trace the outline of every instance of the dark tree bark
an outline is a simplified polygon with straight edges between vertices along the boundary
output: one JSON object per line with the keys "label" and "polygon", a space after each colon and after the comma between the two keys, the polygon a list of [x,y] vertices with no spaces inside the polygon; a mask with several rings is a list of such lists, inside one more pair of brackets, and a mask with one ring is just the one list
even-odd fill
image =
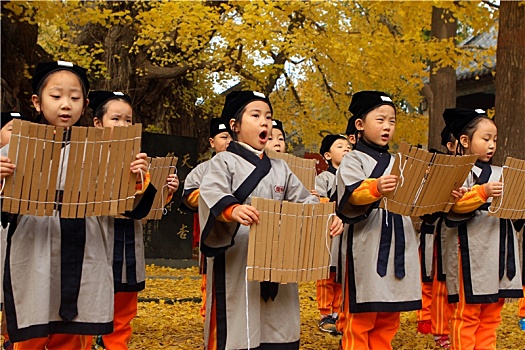
{"label": "dark tree bark", "polygon": [[9,10],[4,8],[5,3],[1,2],[1,9],[2,16],[1,25],[1,107],[2,111],[8,111],[12,110],[20,112],[29,117],[35,116],[35,112],[31,102],[31,88],[30,81],[25,75],[25,70],[27,66],[30,74],[32,73],[36,64],[40,62],[52,60],[52,57],[47,53],[37,44],[38,34],[38,26],[20,21],[20,17],[16,15]]}
{"label": "dark tree bark", "polygon": [[[441,139],[440,134],[444,126],[444,122],[442,116],[444,109],[455,107],[456,103],[456,73],[454,67],[441,67],[434,75],[432,72],[435,67],[435,63],[431,63],[430,88],[423,89],[429,108],[429,125],[428,148],[441,149]],[[456,36],[457,24],[457,20],[451,21],[453,15],[449,12],[445,13],[443,9],[434,7],[432,13],[431,32],[432,38],[443,39],[452,38]]]}
{"label": "dark tree bark", "polygon": [[517,1],[501,1],[500,5],[498,42],[496,59],[497,65],[496,79],[495,118],[498,128],[498,148],[494,158],[494,163],[501,165],[508,156],[525,159],[525,147],[524,143],[525,135],[525,19],[525,7]]}

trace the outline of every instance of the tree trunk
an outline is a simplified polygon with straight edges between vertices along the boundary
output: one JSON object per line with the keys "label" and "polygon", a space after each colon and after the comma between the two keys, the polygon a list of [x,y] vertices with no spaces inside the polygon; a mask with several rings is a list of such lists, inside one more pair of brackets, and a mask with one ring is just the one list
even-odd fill
{"label": "tree trunk", "polygon": [[1,7],[2,18],[1,23],[1,31],[2,35],[1,46],[1,111],[17,111],[31,118],[35,113],[31,101],[31,89],[30,80],[24,75],[26,67],[31,67],[29,70],[30,75],[38,62],[51,61],[52,57],[47,53],[37,44],[38,32],[38,26],[27,22],[21,22],[19,16],[4,8],[4,2],[2,2]]}
{"label": "tree trunk", "polygon": [[525,43],[525,7],[516,1],[500,1],[500,13],[497,52],[496,94],[495,103],[495,120],[498,126],[498,149],[494,158],[494,163],[501,165],[508,156],[525,159],[525,149],[524,145],[525,133]]}
{"label": "tree trunk", "polygon": [[[430,89],[426,89],[426,96],[429,109],[429,126],[428,147],[445,150],[441,146],[441,139],[440,134],[444,126],[444,122],[442,116],[444,109],[455,107],[456,103],[456,75],[455,68],[449,66],[438,69],[436,73],[432,74],[435,64],[431,62]],[[442,39],[448,39],[456,36],[457,24],[457,20],[450,21],[453,17],[449,11],[445,13],[443,9],[434,7],[432,13],[431,34],[433,38]]]}

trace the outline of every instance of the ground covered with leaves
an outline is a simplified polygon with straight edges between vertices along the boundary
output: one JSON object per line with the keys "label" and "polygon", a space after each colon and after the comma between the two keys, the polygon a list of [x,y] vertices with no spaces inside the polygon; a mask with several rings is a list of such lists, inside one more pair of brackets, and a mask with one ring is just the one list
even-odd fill
{"label": "ground covered with leaves", "polygon": [[[203,348],[203,322],[199,313],[200,305],[200,278],[196,268],[184,269],[175,269],[150,265],[146,268],[148,277],[145,290],[138,295],[140,299],[137,316],[132,323],[134,331],[129,348],[133,350],[146,349],[194,349]],[[314,282],[300,284],[301,322],[301,349],[319,350],[324,349],[337,349],[341,337],[337,337],[321,332],[317,329],[318,314],[315,295],[316,291]],[[498,330],[498,349],[506,349],[510,350],[525,349],[525,332],[519,331],[517,323],[517,302],[508,302],[502,312],[503,320]],[[416,334],[416,312],[402,313],[401,320],[401,326],[393,342],[394,349],[435,349],[432,336]]]}

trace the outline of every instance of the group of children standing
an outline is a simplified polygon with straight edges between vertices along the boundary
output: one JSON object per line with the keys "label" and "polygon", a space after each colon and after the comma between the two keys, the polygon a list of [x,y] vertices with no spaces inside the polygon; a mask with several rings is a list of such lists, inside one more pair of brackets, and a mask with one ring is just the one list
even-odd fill
{"label": "group of children standing", "polygon": [[[487,210],[492,198],[502,195],[501,168],[488,164],[496,151],[497,127],[483,112],[457,108],[444,111],[443,145],[447,146],[451,155],[478,154],[478,160],[462,187],[451,192],[456,201],[450,213],[439,213],[424,217],[419,238],[410,218],[379,208],[379,202],[384,195],[395,190],[399,178],[390,174],[394,159],[388,147],[396,128],[396,105],[385,92],[361,91],[353,95],[349,109],[352,114],[345,135],[328,135],[322,141],[320,152],[328,164],[328,170],[317,176],[315,189],[306,189],[284,161],[267,157],[265,149],[286,152],[286,136],[281,122],[274,119],[271,102],[265,95],[254,91],[234,91],[227,95],[221,117],[210,122],[210,144],[215,150],[214,157],[196,167],[185,180],[182,205],[198,213],[202,273],[205,349],[300,349],[300,327],[298,285],[246,281],[249,226],[260,221],[260,211],[250,204],[253,196],[300,203],[336,202],[336,216],[331,220],[329,232],[333,239],[329,279],[317,281],[317,300],[320,313],[319,328],[324,331],[342,335],[340,349],[389,349],[400,324],[400,312],[418,310],[418,331],[434,334],[438,347],[454,349],[495,349],[496,331],[505,298],[522,298],[525,283],[523,258],[516,233],[523,229],[523,221],[513,222],[488,216]],[[3,281],[3,306],[8,336],[15,349],[90,349],[93,335],[101,335],[106,349],[126,349],[131,335],[130,323],[137,310],[137,292],[144,289],[145,273],[141,220],[148,213],[156,190],[149,182],[147,155],[140,152],[129,166],[137,178],[135,207],[122,217],[90,217],[83,219],[63,219],[58,216],[2,215]],[[38,66],[33,77],[33,102],[41,123],[64,127],[75,126],[87,107],[92,109],[94,127],[111,127],[133,124],[132,98],[122,93],[106,91],[90,92],[86,71],[68,62],[57,61]],[[1,179],[11,176],[15,167],[7,156],[2,119]],[[166,179],[169,200],[178,187],[176,175]],[[66,162],[70,144],[66,140],[61,151]],[[525,318],[525,307],[522,301],[519,316]]]}
{"label": "group of children standing", "polygon": [[[136,175],[135,199],[133,208],[120,217],[107,216],[65,219],[58,216],[59,206],[53,216],[12,215],[2,212],[2,240],[3,284],[2,288],[3,314],[2,321],[6,326],[4,337],[16,350],[55,349],[91,349],[93,336],[101,335],[107,349],[126,349],[131,335],[130,323],[137,311],[137,292],[144,289],[145,269],[141,219],[148,214],[157,190],[151,185],[146,153],[138,153],[129,166],[129,171]],[[132,101],[128,95],[119,92],[101,91],[89,92],[89,83],[86,70],[69,62],[58,61],[38,64],[32,78],[32,102],[38,114],[36,122],[65,128],[76,126],[87,108],[92,109],[94,127],[109,127],[131,125],[133,121]],[[7,156],[7,136],[2,130],[2,141],[0,173],[2,181],[13,174],[16,165]],[[171,175],[166,181],[166,204],[178,187],[177,175]],[[60,153],[64,163],[68,160],[70,142],[66,137]],[[61,194],[67,173],[63,171],[57,185],[57,202]]]}
{"label": "group of children standing", "polygon": [[[249,204],[251,195],[299,202],[336,200],[338,217],[344,222],[344,233],[339,237],[333,229],[331,278],[317,282],[320,330],[342,335],[341,349],[389,349],[400,323],[400,311],[422,310],[422,284],[428,290],[429,278],[433,277],[430,295],[432,319],[429,326],[420,311],[418,331],[434,334],[437,347],[456,349],[493,349],[496,343],[496,328],[501,320],[501,310],[505,298],[523,298],[522,269],[517,234],[524,224],[489,217],[486,212],[491,199],[502,194],[503,188],[499,180],[501,169],[488,164],[496,149],[497,130],[494,122],[482,112],[457,108],[444,111],[446,127],[441,135],[451,154],[478,154],[478,161],[462,187],[451,192],[456,201],[449,214],[439,213],[426,217],[420,233],[416,232],[411,219],[379,208],[381,197],[396,188],[398,178],[390,174],[394,158],[387,150],[396,128],[396,106],[387,94],[375,91],[364,91],[354,94],[349,109],[352,115],[345,135],[329,135],[323,139],[320,152],[330,167],[316,178],[316,191],[301,188],[292,174],[275,159],[266,160],[265,147],[286,149],[269,140],[269,126],[272,112],[270,100],[256,92],[242,91],[227,96],[221,119],[233,138],[226,151],[208,161],[209,171],[201,178],[199,195],[193,198],[194,208],[198,208],[201,228],[201,250],[207,261],[207,302],[205,316],[205,343],[207,349],[295,349],[299,348],[296,284],[246,282],[247,226],[259,222],[259,212]],[[276,313],[277,309],[288,316],[284,324]],[[276,167],[288,180],[282,179],[272,172]],[[424,243],[420,247],[419,234]]]}

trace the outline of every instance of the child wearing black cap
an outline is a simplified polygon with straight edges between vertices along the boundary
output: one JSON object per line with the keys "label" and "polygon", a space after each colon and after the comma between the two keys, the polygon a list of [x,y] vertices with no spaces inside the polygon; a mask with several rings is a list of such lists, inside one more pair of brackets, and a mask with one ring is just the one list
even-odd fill
{"label": "child wearing black cap", "polygon": [[[132,334],[131,322],[137,313],[138,292],[144,289],[146,275],[143,236],[143,225],[141,219],[147,215],[151,207],[156,191],[150,183],[150,172],[145,172],[142,179],[137,182],[135,205],[135,209],[121,217],[116,218],[110,217],[108,221],[109,230],[113,233],[113,267],[114,293],[114,307],[113,332],[102,336],[102,344],[109,349],[126,349]],[[133,125],[133,113],[131,97],[121,92],[98,90],[89,93],[89,106],[93,112],[93,123],[97,128]],[[168,177],[166,184],[167,190],[167,197],[164,203],[169,203],[173,194],[178,189],[178,177],[173,174]],[[147,157],[146,153],[141,153],[140,158]],[[85,349],[90,350],[91,343]]]}
{"label": "child wearing black cap", "polygon": [[404,217],[378,208],[379,201],[383,195],[394,190],[397,183],[397,177],[389,174],[395,158],[388,151],[388,144],[393,137],[396,125],[396,114],[395,105],[386,93],[375,91],[362,91],[354,94],[349,109],[355,118],[355,125],[360,135],[354,150],[346,155],[342,161],[336,176],[336,182],[338,197],[338,214],[345,223],[342,248],[343,284],[343,311],[345,318],[342,345],[342,349],[392,349],[391,342],[400,324],[400,312],[421,309],[421,291],[417,236],[414,231],[410,217]]}
{"label": "child wearing black cap", "polygon": [[[270,101],[261,93],[250,91],[234,91],[227,96],[221,119],[233,132],[233,139],[226,152],[218,153],[209,163],[209,170],[202,179],[198,208],[201,230],[201,252],[208,257],[207,276],[207,298],[205,328],[205,349],[299,349],[300,325],[298,287],[296,283],[280,284],[265,282],[261,283],[247,281],[246,272],[249,226],[259,220],[259,212],[251,204],[251,196],[296,202],[318,202],[291,171],[283,160],[268,158],[263,151],[271,131],[272,111]],[[336,220],[331,226],[331,235],[339,234],[342,228],[340,220]]]}
{"label": "child wearing black cap", "polygon": [[286,153],[286,137],[283,126],[282,122],[273,118],[272,123],[272,131],[268,139],[265,149],[273,150],[273,151]]}
{"label": "child wearing black cap", "polygon": [[[197,165],[187,176],[184,182],[184,190],[182,198],[181,207],[189,210],[193,212],[197,220],[194,220],[194,232],[196,228],[198,233],[197,242],[200,242],[200,228],[198,224],[198,200],[200,191],[199,188],[203,177],[208,171],[209,161],[205,161]],[[213,118],[210,122],[210,127],[209,142],[212,149],[214,150],[214,154],[218,154],[225,151],[232,139],[227,127],[220,118]],[[199,271],[202,276],[201,286],[202,300],[200,311],[201,316],[205,319],[206,311],[206,258],[200,253],[199,263]]]}
{"label": "child wearing black cap", "polygon": [[457,154],[478,154],[478,159],[463,186],[469,189],[447,214],[445,222],[449,229],[446,234],[447,252],[450,256],[457,251],[457,259],[447,259],[446,278],[449,302],[453,303],[453,312],[450,325],[451,349],[487,349],[496,347],[496,329],[501,321],[501,312],[505,298],[519,298],[523,296],[521,276],[519,265],[519,249],[515,230],[510,220],[489,216],[487,212],[492,199],[503,194],[503,185],[499,180],[503,169],[489,164],[497,148],[497,126],[482,110],[455,108],[444,110],[453,119],[449,129],[458,141]]}
{"label": "child wearing black cap", "polygon": [[[330,275],[328,279],[318,280],[316,284],[317,289],[317,303],[320,314],[320,318],[318,326],[321,331],[328,332],[335,335],[341,330],[336,325],[341,309],[341,284],[336,281],[336,268],[338,264],[340,244],[340,236],[332,238],[331,247]],[[321,173],[316,177],[316,189],[320,196],[322,202],[330,199],[334,191],[335,174],[343,158],[351,149],[350,143],[345,135],[326,135],[322,141],[320,149],[320,153],[328,164],[328,170]]]}
{"label": "child wearing black cap", "polygon": [[[5,265],[4,288],[4,301],[8,332],[17,349],[83,349],[91,339],[89,335],[110,333],[113,328],[113,291],[111,266],[112,252],[105,226],[106,217],[87,217],[83,219],[64,219],[58,215],[39,217],[28,215],[18,215],[10,221]],[[77,124],[88,103],[89,84],[85,70],[69,62],[60,61],[40,64],[36,68],[32,81],[33,93],[32,100],[42,122],[67,128]],[[9,176],[16,170],[9,159],[1,157],[2,178]],[[66,140],[62,149],[62,157],[67,164],[70,143]],[[58,196],[65,181],[65,170],[61,175],[57,191]],[[140,160],[130,164],[133,170],[139,169],[142,164]]]}

